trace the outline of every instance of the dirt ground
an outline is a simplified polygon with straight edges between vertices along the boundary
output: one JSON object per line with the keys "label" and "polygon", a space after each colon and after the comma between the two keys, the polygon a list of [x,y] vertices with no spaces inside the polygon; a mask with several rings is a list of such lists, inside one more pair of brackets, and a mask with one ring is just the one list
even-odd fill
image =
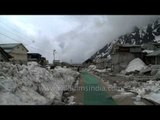
{"label": "dirt ground", "polygon": [[[72,95],[75,97],[74,100],[75,104],[73,105],[83,105],[83,101],[84,95],[83,91],[77,89]],[[81,87],[83,87],[84,83],[82,77],[80,77],[79,82],[79,87],[78,85],[79,89]]]}

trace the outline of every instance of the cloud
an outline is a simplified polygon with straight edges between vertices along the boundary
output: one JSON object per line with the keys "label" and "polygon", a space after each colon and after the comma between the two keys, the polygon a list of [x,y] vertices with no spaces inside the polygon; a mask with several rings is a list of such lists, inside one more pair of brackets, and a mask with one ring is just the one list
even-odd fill
{"label": "cloud", "polygon": [[[0,32],[4,32],[10,36],[18,40],[26,45],[30,52],[37,52],[41,54],[47,58],[51,63],[53,59],[53,51],[55,48],[57,52],[56,59],[60,59],[63,61],[69,62],[72,60],[73,63],[77,63],[82,62],[88,58],[104,46],[109,42],[115,39],[119,36],[123,34],[131,32],[134,26],[142,26],[146,25],[154,20],[157,16],[122,16],[116,15],[118,16],[96,15],[72,15],[74,16],[68,15],[62,16],[7,16],[0,17],[4,19],[8,25],[13,27],[17,30],[16,35],[19,31],[19,35],[22,36],[21,39],[10,33],[1,28],[0,27]],[[4,39],[0,42],[13,42],[15,40]],[[13,29],[12,32],[16,32]]]}

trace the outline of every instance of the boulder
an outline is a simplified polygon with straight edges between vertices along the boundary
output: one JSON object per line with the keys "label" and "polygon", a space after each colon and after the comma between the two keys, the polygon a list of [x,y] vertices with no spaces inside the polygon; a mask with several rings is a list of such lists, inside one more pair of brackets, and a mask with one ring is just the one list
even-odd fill
{"label": "boulder", "polygon": [[135,74],[139,73],[142,69],[146,69],[147,67],[143,61],[139,58],[136,58],[131,61],[129,63],[126,69],[125,68],[126,74],[133,74],[131,73]]}

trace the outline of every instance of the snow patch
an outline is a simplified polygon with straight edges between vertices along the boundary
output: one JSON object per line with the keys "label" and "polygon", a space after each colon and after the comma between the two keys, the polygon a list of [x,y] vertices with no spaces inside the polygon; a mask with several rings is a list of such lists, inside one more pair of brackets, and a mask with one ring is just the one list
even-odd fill
{"label": "snow patch", "polygon": [[153,92],[149,94],[144,96],[143,98],[145,98],[153,101],[159,104],[160,104],[160,91],[159,93],[155,93]]}
{"label": "snow patch", "polygon": [[126,69],[124,70],[127,72],[132,72],[137,70],[138,71],[142,70],[140,69],[145,69],[147,67],[143,61],[139,58],[136,58],[134,59],[130,62],[129,63]]}
{"label": "snow patch", "polygon": [[160,36],[155,36],[154,42],[155,41],[159,43],[160,41]]}
{"label": "snow patch", "polygon": [[155,51],[151,50],[144,50],[141,52],[146,53],[151,53]]}

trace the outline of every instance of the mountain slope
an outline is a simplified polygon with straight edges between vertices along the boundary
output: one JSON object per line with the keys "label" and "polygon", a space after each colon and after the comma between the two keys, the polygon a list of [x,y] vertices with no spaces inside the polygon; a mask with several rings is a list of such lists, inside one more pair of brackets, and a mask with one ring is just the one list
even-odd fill
{"label": "mountain slope", "polygon": [[153,42],[160,42],[160,18],[156,19],[153,23],[148,24],[148,25],[141,28],[137,27],[134,27],[133,32],[123,35],[122,35],[115,40],[114,40],[111,42],[106,44],[103,48],[98,51],[93,55],[89,58],[93,60],[99,59],[105,57],[107,57],[110,53],[114,44],[122,44],[139,45],[144,43]]}

